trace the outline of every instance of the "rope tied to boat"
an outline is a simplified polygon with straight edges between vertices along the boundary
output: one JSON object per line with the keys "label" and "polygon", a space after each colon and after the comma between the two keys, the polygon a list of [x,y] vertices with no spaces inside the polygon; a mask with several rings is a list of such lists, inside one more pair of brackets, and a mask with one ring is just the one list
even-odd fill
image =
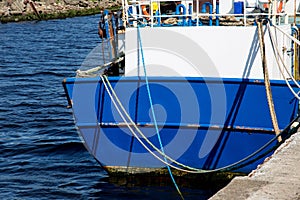
{"label": "rope tied to boat", "polygon": [[[139,25],[137,28],[138,36],[139,47],[141,55],[142,63],[144,72],[144,76],[146,81],[146,85],[148,96],[149,101],[154,124],[156,132],[159,142],[161,150],[161,151],[163,154],[165,162],[167,162],[166,154],[165,154],[159,131],[157,123],[152,100],[151,93],[148,80],[147,72],[144,59],[144,55],[142,45],[142,43],[140,31]],[[175,180],[170,167],[171,166],[167,165],[167,168],[173,183],[177,191],[182,199],[184,199],[184,198]]]}
{"label": "rope tied to boat", "polygon": [[[264,150],[275,141],[278,137],[282,135],[283,132],[273,138],[263,146],[256,151],[244,158],[236,162],[220,168],[206,170],[192,167],[179,162],[173,159],[166,154],[165,156],[168,160],[174,164],[168,163],[153,152],[150,149],[140,138],[135,132],[132,127],[133,126],[141,137],[159,154],[163,157],[165,155],[146,137],[138,127],[136,123],[132,120],[128,113],[125,109],[117,95],[112,87],[112,86],[108,79],[105,75],[100,76],[100,77],[108,94],[112,101],[117,111],[128,128],[141,145],[151,154],[160,161],[165,164],[177,170],[188,173],[196,173],[200,174],[203,173],[224,172],[228,171],[232,169],[238,169],[245,165],[245,162],[250,163],[254,162],[260,158],[252,158],[256,156]],[[273,147],[265,152],[269,152],[275,149],[277,147]],[[179,168],[173,164],[183,167],[184,168]],[[125,119],[125,115],[128,118],[129,122]],[[123,110],[124,114],[120,111]],[[266,153],[262,153],[265,155]],[[254,159],[250,160],[251,158]]]}
{"label": "rope tied to boat", "polygon": [[[125,123],[134,136],[146,150],[163,163],[172,168],[181,171],[189,173],[204,173],[219,172],[228,171],[232,169],[237,169],[245,165],[245,162],[250,163],[256,161],[260,157],[252,158],[259,154],[270,145],[279,137],[281,136],[281,133],[277,135],[267,143],[259,149],[248,156],[236,162],[226,166],[215,169],[205,170],[188,166],[175,160],[171,158],[159,149],[151,142],[148,139],[137,126],[137,125],[131,118],[128,113],[125,109],[114,90],[108,79],[106,75],[102,75],[101,78],[106,90],[118,112]],[[161,155],[164,159],[161,158],[154,153],[149,148],[137,135],[133,129],[132,125],[140,135],[157,153]],[[265,151],[267,152],[275,148],[274,147]],[[184,168],[179,168],[173,164],[175,164]],[[171,163],[166,162],[165,158],[171,162]],[[127,118],[125,120],[124,114]],[[125,113],[123,114],[120,109]],[[130,121],[128,123],[127,119]],[[249,159],[254,158],[251,160]]]}
{"label": "rope tied to boat", "polygon": [[[133,135],[146,150],[163,163],[172,168],[178,170],[189,173],[203,173],[220,172],[227,171],[240,168],[257,160],[261,158],[262,156],[275,149],[278,146],[274,146],[268,149],[264,152],[261,152],[264,150],[282,135],[282,132],[277,135],[263,146],[259,149],[248,156],[236,162],[226,166],[220,168],[209,170],[205,170],[192,167],[178,162],[171,158],[162,151],[163,148],[159,149],[151,142],[147,138],[138,127],[136,123],[132,120],[128,113],[125,109],[114,90],[108,79],[105,75],[100,76],[100,77],[106,90],[112,101],[112,102],[123,120]],[[161,158],[153,152],[139,137],[136,132],[140,134],[140,135],[156,152],[162,156]],[[145,71],[145,66],[143,54],[142,53],[142,58],[144,69]],[[149,101],[151,99],[151,94],[149,91],[150,97]],[[140,34],[138,31],[138,35],[140,38]],[[184,167],[182,168],[178,167],[179,166]],[[137,41],[140,42],[141,47],[141,41]],[[178,165],[177,167],[174,164]],[[249,159],[254,158],[251,160]]]}
{"label": "rope tied to boat", "polygon": [[[299,92],[296,93],[291,86],[288,80],[292,80],[295,85],[299,88],[300,88],[300,86],[299,84],[295,79],[293,75],[292,76],[286,65],[281,55],[280,56],[280,51],[278,48],[277,42],[276,41],[271,30],[270,24],[268,23],[267,25],[270,37],[273,50],[276,60],[277,64],[281,74],[283,77],[288,87],[296,99],[300,100],[299,93]],[[300,46],[300,41],[293,37],[288,34],[276,25],[272,25],[273,28],[274,26],[274,30],[278,30],[299,46]],[[288,76],[287,78],[285,74],[285,72]],[[282,63],[283,68],[283,70],[281,66],[281,65]],[[281,63],[280,65],[279,58],[281,62]]]}
{"label": "rope tied to boat", "polygon": [[[264,30],[263,32],[263,21],[258,19],[256,19],[257,27],[257,32],[259,40],[260,50],[262,63],[264,78],[265,87],[266,91],[267,99],[270,113],[273,126],[276,136],[280,134],[280,130],[279,128],[275,110],[274,103],[272,95],[271,87],[268,70],[267,65],[267,63],[265,53]],[[282,141],[282,137],[278,137],[278,142],[280,142]]]}

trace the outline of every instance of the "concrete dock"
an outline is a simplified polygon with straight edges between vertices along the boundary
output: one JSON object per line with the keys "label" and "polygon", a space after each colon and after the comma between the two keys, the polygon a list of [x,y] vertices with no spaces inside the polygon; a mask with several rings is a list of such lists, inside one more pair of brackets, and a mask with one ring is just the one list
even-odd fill
{"label": "concrete dock", "polygon": [[269,200],[273,199],[280,200],[300,200],[300,132],[293,135],[280,146],[270,158],[269,158],[255,170],[246,177],[236,177],[224,188],[209,199],[211,200],[228,199],[232,200],[239,199],[256,200],[260,199]]}

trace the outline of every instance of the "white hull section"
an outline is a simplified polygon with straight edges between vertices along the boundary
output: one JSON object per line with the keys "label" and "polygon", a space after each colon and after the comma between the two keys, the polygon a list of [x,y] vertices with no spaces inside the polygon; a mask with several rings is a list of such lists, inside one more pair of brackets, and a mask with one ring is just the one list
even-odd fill
{"label": "white hull section", "polygon": [[[125,44],[126,65],[125,76],[144,76],[143,67],[143,57],[148,76],[173,76],[196,77],[211,77],[236,78],[263,79],[262,63],[256,26],[247,27],[243,26],[239,27],[215,26],[201,26],[197,27],[173,27],[139,28],[126,28],[125,41],[130,41]],[[269,69],[270,79],[281,80],[283,79],[276,62],[268,31],[264,26],[265,38],[265,45],[267,64]],[[277,42],[282,56],[289,65],[287,69],[291,69],[291,58],[289,52],[290,40],[280,32],[271,27],[272,34],[277,36]],[[291,32],[289,25],[280,26],[287,33]],[[139,52],[140,40],[142,45],[143,56],[137,56]],[[137,35],[140,30],[140,36]]]}

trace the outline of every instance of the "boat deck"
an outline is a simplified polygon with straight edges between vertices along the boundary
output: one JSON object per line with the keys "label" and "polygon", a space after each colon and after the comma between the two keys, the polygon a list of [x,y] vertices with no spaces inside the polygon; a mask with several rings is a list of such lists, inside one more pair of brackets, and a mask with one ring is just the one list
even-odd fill
{"label": "boat deck", "polygon": [[281,145],[275,153],[254,171],[248,176],[244,177],[237,177],[232,180],[227,186],[210,198],[211,200],[226,199],[246,199],[250,200],[259,199],[300,199],[300,172],[299,168],[300,164],[300,133],[298,129],[298,132],[292,136]]}

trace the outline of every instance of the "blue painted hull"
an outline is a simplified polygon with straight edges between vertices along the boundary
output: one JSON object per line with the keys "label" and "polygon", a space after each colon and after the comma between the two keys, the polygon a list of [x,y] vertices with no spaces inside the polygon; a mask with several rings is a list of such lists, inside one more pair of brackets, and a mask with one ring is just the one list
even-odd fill
{"label": "blue painted hull", "polygon": [[[195,168],[209,170],[219,169],[236,172],[247,173],[256,168],[266,157],[270,155],[278,143],[275,137],[266,96],[265,86],[263,80],[238,79],[165,77],[149,77],[150,89],[160,135],[164,148],[165,154],[180,163]],[[134,129],[132,124],[125,124],[107,92],[100,78],[67,78],[64,83],[68,99],[73,108],[75,121],[87,149],[105,169],[133,173],[143,173],[164,168],[166,165],[150,154],[131,132],[128,126]],[[109,80],[122,104],[134,122],[151,143],[160,149],[159,141],[155,132],[145,80],[137,77],[109,77]],[[271,81],[274,104],[280,130],[284,129],[296,116],[298,111],[298,101],[289,90],[284,81]],[[165,159],[143,138],[135,131],[141,140],[152,152],[163,160]],[[178,169],[183,167],[173,163]],[[296,86],[291,85],[296,90]]]}

